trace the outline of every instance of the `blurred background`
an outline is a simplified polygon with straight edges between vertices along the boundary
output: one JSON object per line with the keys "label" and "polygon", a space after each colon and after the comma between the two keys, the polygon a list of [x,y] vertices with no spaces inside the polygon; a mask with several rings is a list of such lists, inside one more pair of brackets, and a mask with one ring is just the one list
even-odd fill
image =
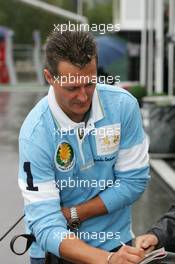
{"label": "blurred background", "polygon": [[[0,237],[18,220],[23,213],[23,202],[17,185],[18,163],[18,133],[24,119],[31,108],[48,92],[48,85],[43,76],[43,70],[45,62],[44,53],[46,36],[56,27],[53,25],[72,23],[87,24],[91,27],[97,25],[98,31],[92,31],[96,40],[99,60],[98,65],[98,76],[106,76],[105,82],[109,83],[107,76],[113,76],[112,85],[120,86],[132,93],[138,100],[143,118],[143,124],[150,142],[151,181],[149,187],[139,201],[136,202],[133,208],[133,229],[136,235],[143,233],[165,212],[174,201],[175,195],[175,105],[174,56],[175,34],[175,0],[52,0],[0,0],[0,174],[1,178],[0,191]],[[24,232],[23,220],[7,237],[0,242],[0,259],[2,263],[14,264],[21,263],[28,263],[28,254],[19,257],[10,252],[9,242],[13,235]],[[113,25],[116,30],[103,30],[108,25]],[[21,241],[19,247],[24,246]]]}

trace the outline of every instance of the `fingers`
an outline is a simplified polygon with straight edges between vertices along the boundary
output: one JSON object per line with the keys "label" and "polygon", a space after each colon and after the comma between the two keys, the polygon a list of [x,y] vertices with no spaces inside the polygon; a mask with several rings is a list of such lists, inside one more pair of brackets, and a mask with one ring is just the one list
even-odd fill
{"label": "fingers", "polygon": [[123,246],[113,255],[111,260],[111,264],[136,264],[140,262],[143,259],[144,255],[144,251],[143,249],[139,249],[128,246]]}
{"label": "fingers", "polygon": [[154,250],[155,248],[155,246],[152,246],[148,247],[148,248],[144,250],[145,254],[147,254]]}
{"label": "fingers", "polygon": [[148,234],[140,236],[137,237],[135,242],[136,248],[139,248],[137,249],[141,248],[145,250],[148,250],[149,252],[153,250],[158,243],[158,239],[155,235],[151,234]]}
{"label": "fingers", "polygon": [[124,247],[128,254],[135,255],[140,257],[143,258],[145,254],[143,249],[139,248],[137,248],[129,246],[124,246]]}
{"label": "fingers", "polygon": [[145,254],[146,253],[151,252],[158,243],[158,239],[155,235],[151,234],[148,234],[144,235],[137,237],[135,242],[136,246],[137,247],[124,246],[122,247],[113,255],[110,263],[113,264],[137,264],[144,258]]}

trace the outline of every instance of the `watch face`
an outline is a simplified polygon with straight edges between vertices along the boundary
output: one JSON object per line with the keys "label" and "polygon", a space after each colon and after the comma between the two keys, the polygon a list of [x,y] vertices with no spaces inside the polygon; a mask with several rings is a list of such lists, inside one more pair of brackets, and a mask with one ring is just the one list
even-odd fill
{"label": "watch face", "polygon": [[78,230],[79,226],[80,226],[80,222],[79,219],[75,219],[69,222],[69,228],[72,230]]}

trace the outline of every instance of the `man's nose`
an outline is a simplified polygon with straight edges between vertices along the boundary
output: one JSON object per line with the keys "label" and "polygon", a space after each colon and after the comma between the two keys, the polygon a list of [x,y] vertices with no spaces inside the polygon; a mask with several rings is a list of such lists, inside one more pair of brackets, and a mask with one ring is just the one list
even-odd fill
{"label": "man's nose", "polygon": [[83,103],[87,101],[88,99],[88,97],[87,92],[85,87],[81,87],[78,92],[78,100]]}

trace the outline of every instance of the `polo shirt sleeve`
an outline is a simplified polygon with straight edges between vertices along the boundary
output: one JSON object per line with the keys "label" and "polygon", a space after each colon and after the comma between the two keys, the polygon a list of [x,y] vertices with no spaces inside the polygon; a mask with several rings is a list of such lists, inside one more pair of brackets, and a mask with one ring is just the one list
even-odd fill
{"label": "polo shirt sleeve", "polygon": [[19,139],[19,186],[22,192],[24,198],[25,210],[25,216],[27,225],[32,234],[35,236],[37,242],[43,251],[52,253],[57,256],[59,256],[59,248],[60,244],[65,237],[69,232],[66,228],[66,220],[61,211],[59,190],[55,181],[55,175],[53,165],[50,157],[46,150],[41,146],[39,146],[33,142],[25,139]]}
{"label": "polo shirt sleeve", "polygon": [[120,143],[117,161],[114,168],[114,173],[117,184],[107,188],[99,194],[100,197],[104,203],[109,213],[123,208],[130,205],[139,198],[144,191],[147,186],[150,177],[149,174],[149,168],[148,145],[148,140],[143,130],[141,116],[139,107],[137,101],[132,97],[128,95],[128,101],[121,103],[121,134]]}

